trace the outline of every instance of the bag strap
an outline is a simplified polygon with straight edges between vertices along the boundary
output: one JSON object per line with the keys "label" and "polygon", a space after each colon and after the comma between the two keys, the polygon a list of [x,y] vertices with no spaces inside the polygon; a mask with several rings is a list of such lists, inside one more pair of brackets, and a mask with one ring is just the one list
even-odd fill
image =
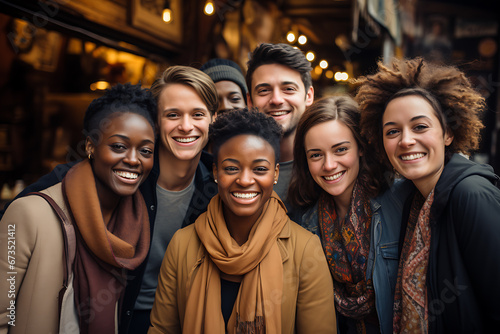
{"label": "bag strap", "polygon": [[61,314],[62,300],[65,292],[69,284],[69,278],[72,270],[76,252],[76,236],[74,227],[71,221],[69,220],[64,212],[52,198],[48,195],[44,193],[38,192],[31,192],[26,195],[36,195],[41,197],[45,199],[52,208],[59,218],[61,224],[63,235],[64,246],[63,273],[63,287],[59,293],[59,315]]}

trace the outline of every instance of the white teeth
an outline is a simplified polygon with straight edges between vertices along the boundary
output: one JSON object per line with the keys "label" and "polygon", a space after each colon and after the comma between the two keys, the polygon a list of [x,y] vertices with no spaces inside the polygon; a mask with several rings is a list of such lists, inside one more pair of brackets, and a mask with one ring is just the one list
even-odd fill
{"label": "white teeth", "polygon": [[196,137],[190,137],[184,138],[176,137],[178,138],[173,138],[177,141],[183,143],[189,143],[194,141],[198,138]]}
{"label": "white teeth", "polygon": [[253,198],[257,196],[259,194],[257,193],[233,193],[234,196],[238,198],[247,199]]}
{"label": "white teeth", "polygon": [[422,153],[417,153],[419,154],[415,154],[405,155],[401,156],[401,159],[405,161],[408,161],[418,159],[423,157],[425,155]]}
{"label": "white teeth", "polygon": [[121,177],[129,179],[137,179],[139,174],[135,173],[120,171],[114,171],[114,173]]}
{"label": "white teeth", "polygon": [[288,114],[288,111],[275,111],[277,112],[272,112],[270,113],[272,117],[273,116],[280,116]]}
{"label": "white teeth", "polygon": [[343,172],[340,172],[331,176],[324,176],[324,178],[328,181],[332,181],[337,179],[343,175],[344,174],[344,170]]}

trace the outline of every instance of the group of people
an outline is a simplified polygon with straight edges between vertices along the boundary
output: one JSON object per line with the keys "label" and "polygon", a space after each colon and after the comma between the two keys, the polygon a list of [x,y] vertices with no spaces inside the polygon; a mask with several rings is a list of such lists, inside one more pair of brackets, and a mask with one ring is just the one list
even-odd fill
{"label": "group of people", "polygon": [[285,44],[260,44],[250,55],[245,76],[234,62],[214,58],[199,68],[175,65],[166,69],[148,90],[130,84],[114,86],[89,105],[84,120],[86,159],[59,166],[23,191],[4,211],[0,223],[0,333],[337,333],[488,333],[500,326],[499,288],[500,264],[494,254],[500,253],[500,191],[492,168],[467,159],[479,144],[485,101],[462,72],[452,66],[438,66],[421,59],[393,60],[390,65],[378,64],[378,72],[356,79],[357,95],[325,97],[314,102],[310,63],[301,52]]}

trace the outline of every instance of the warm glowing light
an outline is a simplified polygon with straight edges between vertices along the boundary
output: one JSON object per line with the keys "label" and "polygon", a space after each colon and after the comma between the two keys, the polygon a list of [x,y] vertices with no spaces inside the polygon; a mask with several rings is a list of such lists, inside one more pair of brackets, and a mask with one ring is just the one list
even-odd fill
{"label": "warm glowing light", "polygon": [[171,9],[167,8],[163,10],[163,14],[162,17],[164,22],[169,23],[172,21],[172,13]]}
{"label": "warm glowing light", "polygon": [[349,73],[343,72],[336,72],[334,76],[335,80],[338,81],[347,81],[349,77],[348,74]]}
{"label": "warm glowing light", "polygon": [[329,79],[331,79],[335,76],[334,75],[333,71],[329,70],[325,72],[325,77]]}
{"label": "warm glowing light", "polygon": [[207,1],[204,8],[204,12],[205,14],[210,16],[210,15],[214,14],[215,10],[215,9],[214,5],[212,1]]}
{"label": "warm glowing light", "polygon": [[326,69],[328,66],[328,62],[325,60],[321,60],[323,61],[320,61],[319,65],[322,69]]}
{"label": "warm glowing light", "polygon": [[289,32],[287,35],[287,37],[286,37],[288,42],[291,43],[293,43],[295,41],[296,37],[294,33],[293,32]]}
{"label": "warm glowing light", "polygon": [[304,45],[307,41],[307,37],[304,35],[300,35],[302,36],[299,36],[298,40],[299,44]]}
{"label": "warm glowing light", "polygon": [[306,57],[307,60],[311,62],[315,59],[315,54],[311,51],[309,52],[307,52]]}
{"label": "warm glowing light", "polygon": [[314,69],[315,74],[319,75],[317,76],[321,75],[322,71],[323,71],[321,67],[320,66],[316,66]]}
{"label": "warm glowing light", "polygon": [[110,84],[108,82],[104,81],[98,81],[94,83],[93,82],[90,86],[90,88],[92,91],[99,90],[104,90],[110,87]]}

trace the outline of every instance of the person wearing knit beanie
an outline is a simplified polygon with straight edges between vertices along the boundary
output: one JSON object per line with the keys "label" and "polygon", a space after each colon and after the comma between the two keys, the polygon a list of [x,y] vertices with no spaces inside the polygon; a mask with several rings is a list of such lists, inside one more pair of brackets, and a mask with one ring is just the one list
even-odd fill
{"label": "person wearing knit beanie", "polygon": [[215,58],[210,60],[203,64],[200,70],[207,74],[214,81],[219,97],[219,107],[214,116],[217,117],[217,115],[230,110],[243,108],[246,107],[246,101],[247,89],[246,82],[240,67],[233,61],[226,59]]}

